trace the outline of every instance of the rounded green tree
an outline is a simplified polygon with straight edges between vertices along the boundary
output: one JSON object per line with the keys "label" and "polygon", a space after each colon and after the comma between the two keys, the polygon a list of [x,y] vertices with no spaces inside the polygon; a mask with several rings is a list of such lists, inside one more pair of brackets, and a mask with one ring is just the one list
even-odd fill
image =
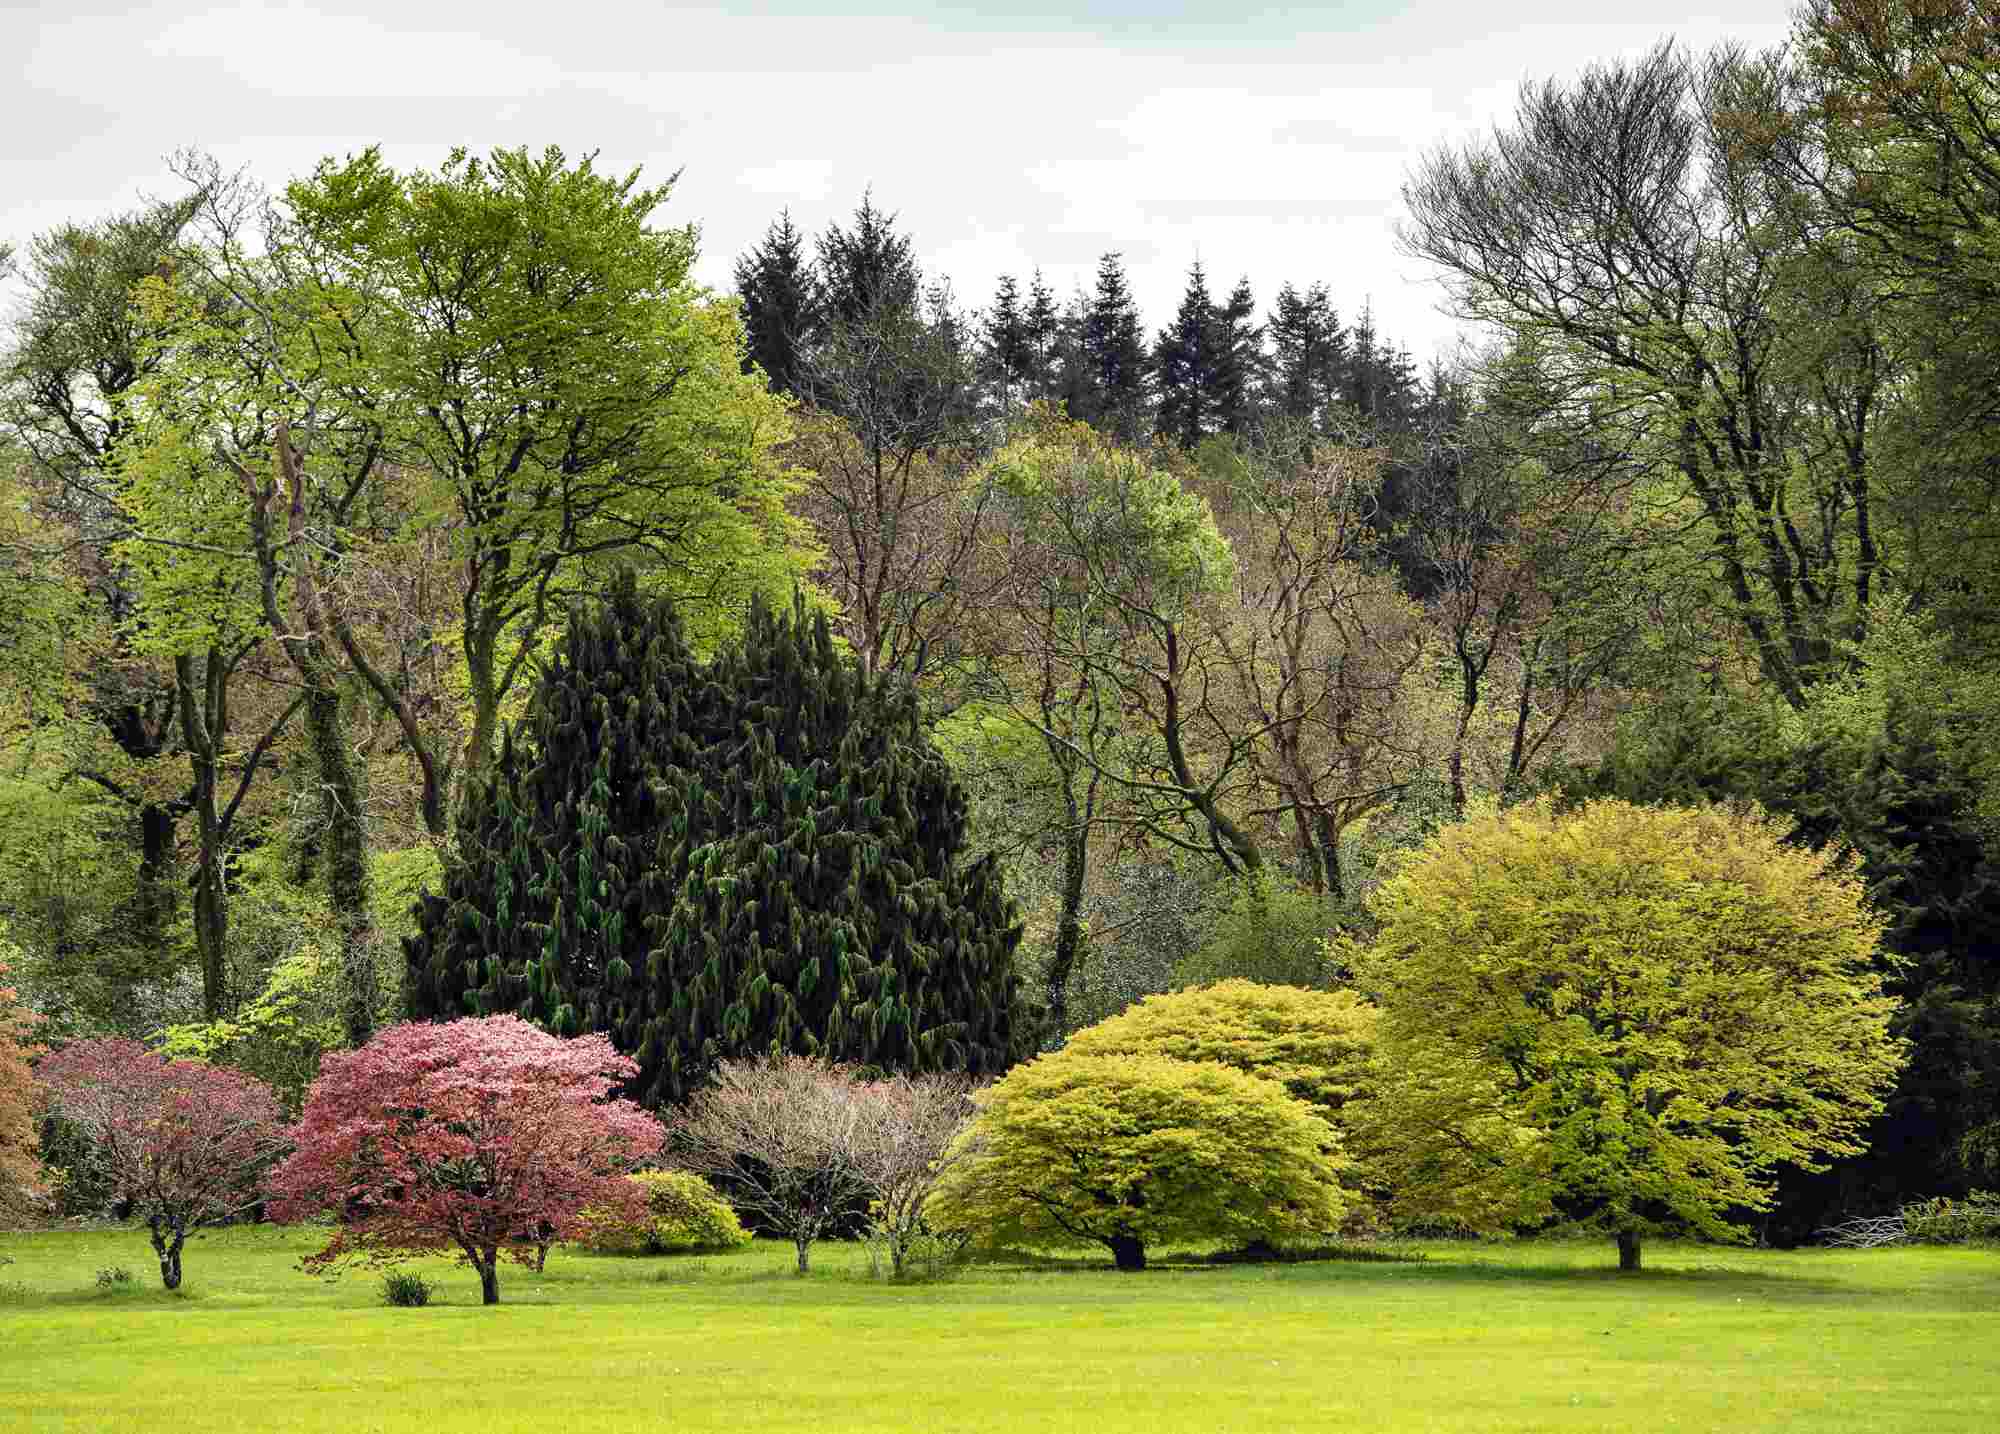
{"label": "rounded green tree", "polygon": [[1086,1055],[1067,1049],[1040,1057],[973,1096],[980,1114],[959,1140],[972,1149],[949,1170],[925,1210],[935,1228],[968,1233],[986,1245],[1052,1248],[1103,1245],[1121,1270],[1143,1270],[1148,1246],[1176,1240],[1261,1239],[1327,1234],[1338,1228],[1348,1198],[1338,1183],[1339,1137],[1329,1123],[1275,1082],[1219,1065],[1148,1056]]}
{"label": "rounded green tree", "polygon": [[965,799],[943,759],[921,731],[913,693],[895,677],[867,678],[835,650],[823,619],[753,607],[742,639],[699,661],[667,602],[646,596],[627,573],[595,604],[575,611],[520,728],[509,733],[491,778],[468,791],[445,893],[420,904],[418,935],[407,944],[414,1015],[445,1020],[469,1013],[514,1012],[563,1034],[602,1030],[642,1067],[630,1091],[649,1105],[679,1104],[724,1060],[788,1052],[885,1069],[997,1073],[1033,1046],[1036,1030],[1012,969],[1021,928],[991,860],[966,861]]}
{"label": "rounded green tree", "polygon": [[1349,953],[1380,1008],[1381,1089],[1363,1108],[1359,1136],[1403,1216],[1479,1228],[1517,1228],[1561,1221],[1614,1236],[1623,1269],[1638,1269],[1644,1234],[1677,1229],[1720,1240],[1744,1237],[1731,1212],[1768,1207],[1771,1169],[1851,1152],[1903,1057],[1887,1028],[1894,1002],[1882,994],[1876,947],[1880,928],[1857,879],[1831,856],[1799,850],[1754,809],[1646,809],[1606,800],[1563,815],[1547,802],[1478,814],[1439,833],[1371,898],[1382,929],[1370,949]]}

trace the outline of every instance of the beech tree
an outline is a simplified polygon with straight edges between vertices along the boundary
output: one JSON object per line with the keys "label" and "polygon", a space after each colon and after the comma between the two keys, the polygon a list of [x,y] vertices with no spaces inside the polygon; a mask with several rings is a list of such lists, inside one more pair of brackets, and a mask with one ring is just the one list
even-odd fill
{"label": "beech tree", "polygon": [[1536,1227],[1556,1218],[1615,1238],[1622,1270],[1639,1269],[1644,1235],[1677,1228],[1722,1241],[1746,1237],[1733,1212],[1768,1208],[1774,1167],[1816,1168],[1827,1155],[1851,1154],[1903,1059],[1903,1044],[1887,1032],[1895,1001],[1883,994],[1876,952],[1881,926],[1858,879],[1833,856],[1787,845],[1781,828],[1750,809],[1648,809],[1602,800],[1566,816],[1547,801],[1475,815],[1440,832],[1371,898],[1382,928],[1372,947],[1348,953],[1380,1009],[1381,1088],[1364,1117],[1360,1140],[1403,1217],[1482,1228]]}
{"label": "beech tree", "polygon": [[986,1243],[1037,1248],[1103,1245],[1122,1271],[1144,1270],[1147,1246],[1177,1239],[1318,1236],[1335,1231],[1348,1201],[1336,1178],[1343,1161],[1338,1135],[1327,1122],[1278,1083],[1219,1065],[1148,1056],[1094,1056],[1065,1049],[1030,1061],[972,1098],[980,1113],[953,1149],[970,1156],[953,1166],[926,1207],[926,1216],[940,1228],[966,1232]]}
{"label": "beech tree", "polygon": [[360,1050],[327,1054],[292,1137],[297,1149],[270,1180],[273,1219],[291,1223],[331,1212],[339,1221],[326,1246],[302,1262],[308,1270],[336,1270],[350,1260],[379,1265],[429,1251],[454,1250],[479,1275],[483,1304],[499,1302],[498,1264],[502,1254],[535,1265],[539,1251],[580,1231],[586,1207],[635,1223],[645,1217],[645,1191],[624,1176],[658,1151],[665,1131],[651,1115],[610,1092],[638,1071],[600,1035],[561,1039],[510,1015],[433,1024],[402,1023],[385,1029]]}
{"label": "beech tree", "polygon": [[280,1104],[267,1085],[239,1072],[194,1061],[167,1059],[134,1040],[112,1038],[76,1041],[42,1060],[37,1070],[49,1107],[80,1134],[93,1175],[114,1201],[128,1206],[147,1225],[165,1288],[175,1290],[181,1285],[183,1245],[191,1233],[239,1217],[263,1198],[263,1177],[285,1148],[286,1136]]}

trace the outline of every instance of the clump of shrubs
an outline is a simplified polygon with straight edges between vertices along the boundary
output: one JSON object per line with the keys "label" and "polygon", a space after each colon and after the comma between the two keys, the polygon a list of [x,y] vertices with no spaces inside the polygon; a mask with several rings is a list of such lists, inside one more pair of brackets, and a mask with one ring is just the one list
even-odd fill
{"label": "clump of shrubs", "polygon": [[1905,1238],[1914,1243],[1947,1244],[2000,1241],[2000,1193],[1975,1190],[1962,1199],[1938,1198],[1905,1205],[1901,1211]]}
{"label": "clump of shrubs", "polygon": [[632,1253],[652,1255],[688,1251],[728,1251],[748,1245],[752,1238],[728,1203],[700,1176],[684,1171],[656,1170],[639,1172],[626,1177],[644,1191],[645,1215],[641,1220],[613,1212],[585,1210],[582,1244],[599,1253]]}
{"label": "clump of shrubs", "polygon": [[391,1270],[384,1275],[381,1290],[383,1301],[387,1305],[399,1307],[422,1307],[428,1304],[434,1292],[433,1286],[415,1271]]}
{"label": "clump of shrubs", "polygon": [[115,1265],[99,1268],[95,1273],[95,1284],[98,1289],[113,1290],[132,1286],[135,1278],[131,1270],[121,1265]]}

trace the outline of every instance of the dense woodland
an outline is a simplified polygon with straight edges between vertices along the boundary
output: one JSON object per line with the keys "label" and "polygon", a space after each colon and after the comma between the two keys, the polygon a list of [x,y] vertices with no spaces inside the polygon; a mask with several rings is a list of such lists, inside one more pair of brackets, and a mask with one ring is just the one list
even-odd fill
{"label": "dense woodland", "polygon": [[778,214],[720,295],[691,281],[696,233],[664,187],[555,151],[456,155],[433,171],[394,172],[376,153],[326,161],[271,191],[190,151],[174,196],[15,240],[19,306],[0,353],[0,954],[52,1040],[120,1033],[242,1065],[297,1095],[319,1058],[426,1000],[427,909],[489,844],[518,734],[562,729],[536,685],[579,661],[564,625],[616,582],[672,604],[674,670],[736,660],[753,612],[819,614],[862,687],[950,764],[937,808],[995,929],[1000,885],[1019,906],[1013,973],[1043,1046],[1150,993],[1221,976],[1336,987],[1350,979],[1327,937],[1370,935],[1369,896],[1403,850],[1476,807],[1535,796],[1753,800],[1793,824],[1797,843],[1850,848],[1881,914],[1910,1062],[1865,1155],[1790,1182],[1767,1236],[2000,1179],[2000,16],[1975,0],[1812,0],[1784,53],[1655,51],[1532,86],[1493,136],[1412,163],[1402,246],[1435,266],[1467,326],[1464,356],[1424,370],[1318,274],[1230,276],[1193,264],[1176,312],[1142,316],[1114,251],[1087,292],[1058,295],[1032,270],[982,296],[959,295],[880,194],[816,235]]}

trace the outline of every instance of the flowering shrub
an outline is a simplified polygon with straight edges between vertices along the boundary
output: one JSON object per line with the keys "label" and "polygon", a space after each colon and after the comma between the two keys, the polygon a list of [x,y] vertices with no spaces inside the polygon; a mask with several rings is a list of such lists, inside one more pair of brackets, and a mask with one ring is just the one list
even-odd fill
{"label": "flowering shrub", "polygon": [[406,1023],[387,1028],[360,1050],[327,1054],[292,1137],[297,1149],[271,1180],[274,1218],[296,1222],[331,1211],[339,1222],[327,1246],[301,1263],[309,1271],[337,1269],[351,1260],[383,1265],[409,1254],[453,1249],[480,1275],[483,1303],[498,1303],[498,1262],[503,1251],[522,1264],[538,1264],[538,1250],[580,1234],[586,1207],[636,1222],[644,1218],[645,1193],[625,1175],[659,1150],[664,1130],[653,1117],[610,1091],[638,1070],[599,1034],[563,1040],[510,1015],[432,1024]]}
{"label": "flowering shrub", "polygon": [[44,1058],[37,1070],[51,1111],[67,1122],[79,1142],[93,1183],[147,1224],[165,1288],[179,1288],[183,1245],[191,1232],[238,1217],[260,1201],[263,1175],[284,1150],[285,1134],[280,1104],[267,1086],[246,1074],[193,1061],[168,1059],[127,1038],[77,1041]]}

